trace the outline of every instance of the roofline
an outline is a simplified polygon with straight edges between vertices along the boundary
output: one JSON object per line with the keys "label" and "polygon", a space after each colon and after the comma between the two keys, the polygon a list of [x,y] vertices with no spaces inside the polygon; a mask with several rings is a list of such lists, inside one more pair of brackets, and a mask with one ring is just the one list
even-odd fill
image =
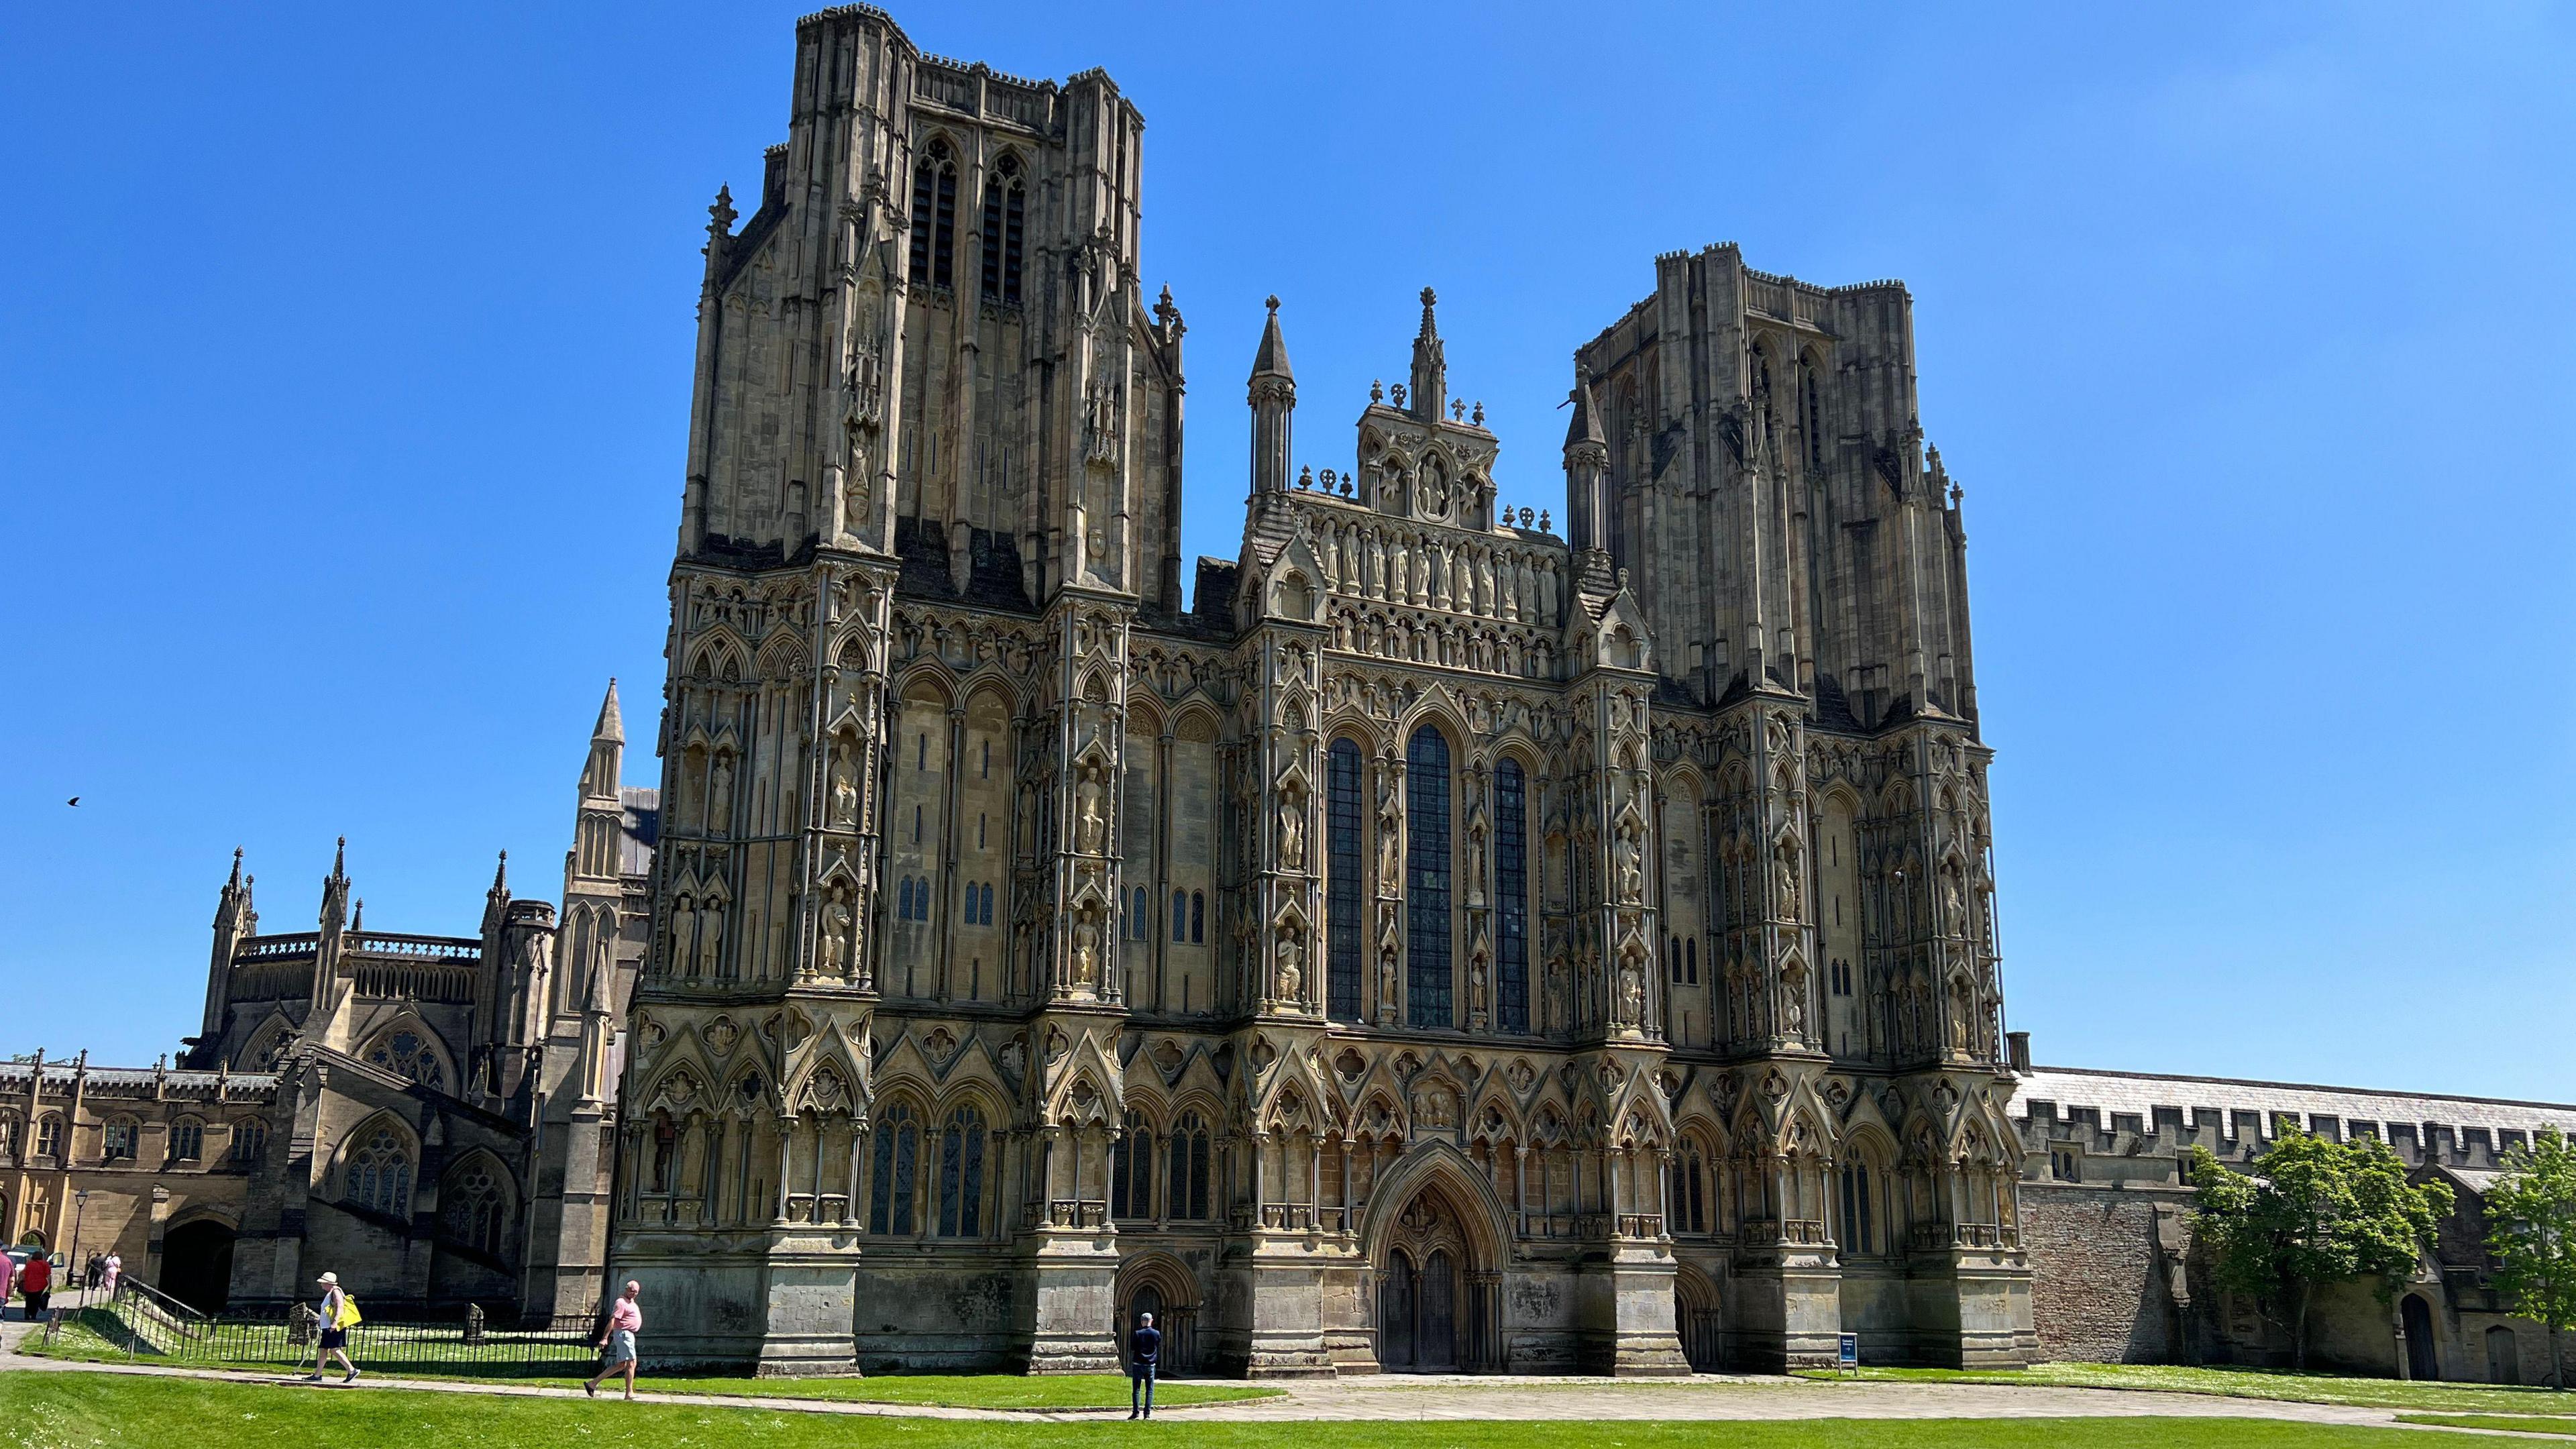
{"label": "roofline", "polygon": [[[2508,1099],[2433,1092],[2416,1092],[2385,1088],[2365,1088],[2278,1081],[2040,1065],[2032,1067],[2032,1074],[2043,1072],[2071,1075],[2282,1089],[2291,1091],[2330,1092],[2366,1097],[2403,1098],[2537,1108],[2576,1112],[2576,1104],[2522,1099]],[[2173,1105],[2198,1105],[2179,1102]]]}

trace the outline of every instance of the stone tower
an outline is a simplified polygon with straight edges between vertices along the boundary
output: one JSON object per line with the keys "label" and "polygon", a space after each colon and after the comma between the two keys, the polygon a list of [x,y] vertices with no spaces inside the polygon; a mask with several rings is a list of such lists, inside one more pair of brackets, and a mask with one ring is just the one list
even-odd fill
{"label": "stone tower", "polygon": [[[1568,449],[1586,458],[1573,510],[1632,588],[1662,650],[1658,675],[1696,707],[1675,710],[1668,751],[1705,757],[1705,795],[1686,802],[1714,890],[1668,879],[1668,914],[1710,942],[1708,969],[1670,977],[1678,1048],[1772,1059],[1758,1082],[1787,1200],[1776,1243],[1745,1242],[1732,1278],[1776,1308],[1777,1356],[1800,1363],[1828,1350],[1827,1324],[1896,1323],[1904,1357],[1931,1362],[2007,1362],[2029,1348],[2028,1270],[2017,1244],[2012,1186],[2021,1155],[2006,1122],[1990,824],[1969,637],[1960,497],[1917,423],[1910,296],[1896,281],[1826,289],[1754,270],[1728,245],[1657,258],[1655,293],[1578,352],[1577,433]],[[1846,1215],[1799,1187],[1806,1160],[1833,1166],[1815,1181]],[[1802,1148],[1796,1106],[1819,1107]],[[1863,1249],[1861,1199],[1880,1196]],[[1917,1202],[1885,1201],[1891,1172]],[[1911,1225],[1903,1245],[1881,1241],[1900,1218]]]}

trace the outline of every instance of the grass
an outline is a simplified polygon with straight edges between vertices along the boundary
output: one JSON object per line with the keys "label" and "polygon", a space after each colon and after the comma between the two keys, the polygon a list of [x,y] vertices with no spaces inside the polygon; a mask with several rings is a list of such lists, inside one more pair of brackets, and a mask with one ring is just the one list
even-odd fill
{"label": "grass", "polygon": [[[2236,1367],[2048,1363],[2021,1370],[1955,1370],[1863,1367],[1856,1375],[1862,1380],[2157,1391],[2265,1400],[2381,1408],[2471,1412],[2505,1412],[2552,1407],[2569,1399],[2548,1400],[2546,1388],[2421,1382]],[[1852,1377],[1840,1371],[1818,1370],[1804,1376],[1827,1380]]]}
{"label": "grass", "polygon": [[397,1445],[410,1449],[876,1449],[967,1449],[1093,1449],[1157,1434],[1197,1449],[1273,1449],[1292,1440],[1298,1449],[1703,1449],[1721,1434],[1729,1449],[2403,1449],[2412,1430],[2214,1418],[1731,1421],[1718,1429],[1706,1422],[1471,1421],[1250,1423],[1084,1421],[1080,1422],[867,1418],[740,1408],[258,1385],[206,1380],[57,1372],[0,1374],[0,1444],[25,1449],[284,1449]]}
{"label": "grass", "polygon": [[2397,1416],[2400,1423],[2475,1429],[2576,1436],[2576,1417],[2496,1415],[2467,1414],[2463,1415],[2402,1414]]}
{"label": "grass", "polygon": [[[784,1378],[717,1376],[666,1377],[647,1373],[639,1377],[639,1388],[659,1393],[756,1397],[1019,1410],[1124,1409],[1130,1402],[1128,1380],[1116,1374],[1023,1376],[1010,1374]],[[579,1387],[586,1373],[567,1374],[562,1364],[499,1363],[478,1372],[436,1353],[437,1344],[404,1344],[405,1357],[378,1357],[358,1345],[357,1362],[369,1374],[450,1381],[496,1381],[552,1387]],[[124,1364],[130,1361],[112,1320],[96,1309],[67,1319],[54,1347],[43,1347],[31,1336],[20,1347],[23,1353],[75,1362]],[[1276,1397],[1280,1389],[1245,1385],[1166,1380],[1157,1384],[1156,1405],[1170,1407]],[[309,1367],[311,1360],[273,1358],[188,1360],[186,1366],[287,1375]],[[147,1352],[134,1355],[131,1362],[167,1361]],[[585,1355],[579,1362],[585,1370],[593,1362]]]}

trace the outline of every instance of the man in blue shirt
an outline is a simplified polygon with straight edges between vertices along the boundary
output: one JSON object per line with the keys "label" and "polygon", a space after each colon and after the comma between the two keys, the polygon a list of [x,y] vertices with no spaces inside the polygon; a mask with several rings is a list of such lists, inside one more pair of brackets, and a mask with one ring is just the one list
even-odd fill
{"label": "man in blue shirt", "polygon": [[1153,1406],[1153,1394],[1162,1335],[1153,1325],[1152,1313],[1142,1313],[1129,1341],[1129,1370],[1131,1378],[1131,1419],[1150,1418]]}

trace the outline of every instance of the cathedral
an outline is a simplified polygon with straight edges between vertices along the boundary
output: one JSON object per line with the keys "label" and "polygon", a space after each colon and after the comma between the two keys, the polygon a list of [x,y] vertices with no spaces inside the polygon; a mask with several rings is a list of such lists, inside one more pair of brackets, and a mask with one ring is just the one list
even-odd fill
{"label": "cathedral", "polygon": [[1180,551],[1185,322],[1140,284],[1142,116],[1102,71],[1036,83],[924,54],[885,13],[844,5],[798,23],[790,122],[747,218],[722,194],[711,212],[669,642],[651,941],[626,1015],[612,1270],[656,1283],[661,1354],[787,1372],[1008,1365],[1044,1371],[1115,1367],[1114,1323],[1156,1310],[1179,1368],[1266,1375],[1433,1368],[1640,1373],[1828,1363],[1849,1331],[1873,1360],[2018,1364],[2036,1347],[2000,1030],[1988,821],[1956,491],[1917,426],[1909,294],[1892,281],[1827,289],[1750,269],[1732,246],[1657,258],[1650,295],[1579,348],[1564,443],[1564,531],[1496,500],[1497,436],[1456,392],[1428,288],[1401,380],[1354,399],[1355,448],[1318,468],[1296,444],[1297,383],[1276,298],[1248,367],[1249,499],[1237,558],[1197,561],[1186,607]]}
{"label": "cathedral", "polygon": [[2026,1033],[2004,1032],[1960,495],[1918,425],[1909,293],[1895,281],[1826,288],[1751,269],[1732,245],[1656,257],[1646,297],[1574,350],[1559,520],[1497,498],[1498,437],[1456,389],[1428,287],[1398,382],[1372,384],[1345,443],[1300,452],[1287,320],[1272,297],[1245,378],[1252,435],[1239,554],[1182,567],[1184,320],[1140,281],[1142,116],[1103,71],[1037,83],[923,54],[886,13],[851,4],[797,23],[791,117],[746,219],[725,191],[711,208],[653,787],[630,786],[613,681],[582,759],[559,906],[493,881],[475,934],[372,931],[339,857],[311,931],[264,932],[241,861],[218,894],[202,1024],[176,1063],[0,1062],[0,1229],[74,1255],[117,1248],[142,1280],[199,1307],[275,1312],[327,1265],[386,1313],[587,1321],[619,1278],[650,1285],[653,1361],[785,1373],[1115,1369],[1120,1326],[1155,1312],[1169,1372],[1263,1377],[1432,1370],[1657,1374],[1830,1365],[1848,1336],[1865,1363],[2007,1367],[2047,1358],[2275,1362],[2287,1341],[2213,1284],[2187,1233],[2192,1148],[2248,1164],[2285,1129],[2382,1140],[2463,1204],[2394,1309],[2356,1289],[2318,1342],[2342,1368],[2512,1382],[2546,1372],[2545,1337],[2488,1287],[2474,1201],[2534,1131],[2576,1107],[2030,1066]]}

